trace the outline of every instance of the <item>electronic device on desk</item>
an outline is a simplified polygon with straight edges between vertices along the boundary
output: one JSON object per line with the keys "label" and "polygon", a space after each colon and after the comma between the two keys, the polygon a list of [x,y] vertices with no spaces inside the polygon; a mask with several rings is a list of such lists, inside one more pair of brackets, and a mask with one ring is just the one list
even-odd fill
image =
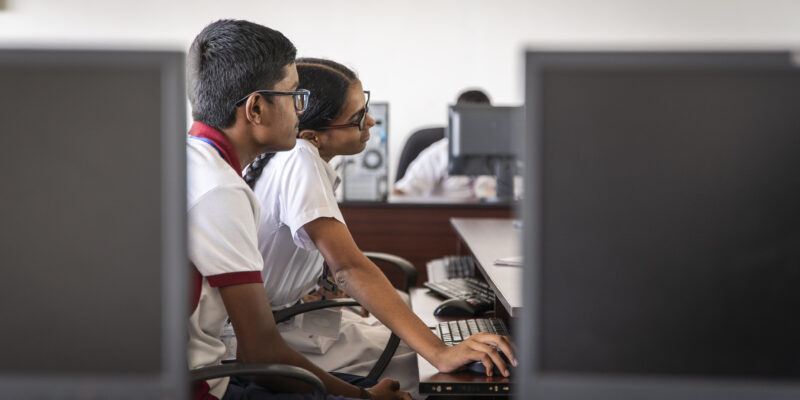
{"label": "electronic device on desk", "polygon": [[474,317],[479,314],[476,309],[476,307],[466,300],[457,298],[452,298],[446,300],[439,304],[433,312],[434,316],[443,317]]}
{"label": "electronic device on desk", "polygon": [[472,277],[475,275],[475,266],[474,259],[471,255],[463,256],[459,256],[451,255],[426,262],[427,278],[429,282],[435,282],[453,278]]}
{"label": "electronic device on desk", "polygon": [[526,398],[592,399],[800,399],[800,209],[800,69],[789,52],[690,52],[529,52],[526,58],[527,132],[523,242],[526,264],[523,271],[524,303],[515,332],[520,352],[517,379]]}
{"label": "electronic device on desk", "polygon": [[188,291],[186,228],[186,103],[184,55],[179,52],[44,50],[0,49],[0,129],[9,143],[1,159],[3,186],[0,190],[0,250],[4,275],[0,284],[3,302],[0,319],[8,323],[0,332],[0,342],[5,344],[0,362],[0,397],[14,399],[67,398],[79,399],[189,398],[186,350]]}
{"label": "electronic device on desk", "polygon": [[[441,322],[435,328],[437,336],[448,346],[453,346],[461,342],[470,336],[482,332],[508,336],[508,330],[502,320],[495,318],[489,318],[487,319],[470,319],[454,321]],[[474,373],[485,375],[486,371],[485,367],[481,361],[476,361],[467,365],[466,369]],[[503,352],[498,351],[511,370],[513,367]],[[493,375],[501,377],[502,373],[496,367],[493,371]]]}
{"label": "electronic device on desk", "polygon": [[[480,375],[486,375],[486,366],[482,362],[478,361],[474,361],[467,365],[467,370],[473,373]],[[510,361],[504,352],[498,349],[498,354],[503,360],[505,362],[509,372],[509,376],[511,376],[516,372],[516,368]],[[497,365],[494,365],[492,371],[492,376],[503,376],[503,374],[500,370]]]}
{"label": "electronic device on desk", "polygon": [[451,346],[455,345],[474,334],[483,332],[507,336],[509,335],[508,329],[503,321],[497,318],[478,318],[474,319],[468,319],[453,321],[440,322],[435,328],[435,333],[446,345]]}
{"label": "electronic device on desk", "polygon": [[345,201],[386,201],[388,193],[388,103],[372,102],[369,105],[369,114],[375,121],[375,125],[370,131],[370,136],[363,151],[355,155],[343,156],[338,161],[341,170],[342,182],[341,186],[342,194],[341,199]]}
{"label": "electronic device on desk", "polygon": [[473,278],[455,278],[436,282],[426,282],[424,285],[429,289],[439,295],[454,301],[444,303],[433,313],[438,316],[470,316],[465,314],[470,309],[464,305],[459,306],[458,302],[464,302],[473,308],[473,312],[472,316],[477,316],[489,310],[493,309],[495,296],[493,291],[486,282]]}
{"label": "electronic device on desk", "polygon": [[[425,395],[461,395],[474,396],[478,395],[501,396],[507,396],[511,394],[512,380],[516,379],[514,373],[509,377],[505,377],[499,372],[491,377],[487,377],[479,362],[466,365],[463,370],[452,373],[439,373],[428,379],[419,381],[419,393]],[[434,334],[449,346],[455,345],[472,335],[483,332],[507,336],[509,332],[502,320],[496,318],[480,319],[442,322],[431,328]]]}
{"label": "electronic device on desk", "polygon": [[493,175],[496,179],[496,198],[489,200],[504,203],[511,202],[514,198],[514,177],[516,173],[516,162],[521,146],[521,137],[524,130],[523,107],[494,106],[481,104],[450,105],[448,112],[448,125],[446,132],[448,139],[448,172],[452,175]]}

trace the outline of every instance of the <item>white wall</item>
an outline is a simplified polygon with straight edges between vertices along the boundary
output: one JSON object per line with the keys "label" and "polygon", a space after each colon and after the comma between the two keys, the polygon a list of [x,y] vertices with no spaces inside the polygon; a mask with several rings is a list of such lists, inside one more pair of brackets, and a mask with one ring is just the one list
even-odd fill
{"label": "white wall", "polygon": [[375,100],[390,102],[390,155],[393,170],[406,136],[420,126],[445,124],[446,107],[463,87],[480,87],[489,92],[495,104],[520,104],[522,100],[522,50],[533,44],[571,44],[589,48],[611,44],[639,47],[762,48],[800,48],[800,0],[509,0],[393,0],[307,0],[295,2],[284,0],[117,0],[5,0],[5,9],[0,11],[0,46],[55,44],[66,47],[185,48],[206,23],[222,18],[248,19],[281,31],[298,46],[300,56],[328,57],[355,68]]}

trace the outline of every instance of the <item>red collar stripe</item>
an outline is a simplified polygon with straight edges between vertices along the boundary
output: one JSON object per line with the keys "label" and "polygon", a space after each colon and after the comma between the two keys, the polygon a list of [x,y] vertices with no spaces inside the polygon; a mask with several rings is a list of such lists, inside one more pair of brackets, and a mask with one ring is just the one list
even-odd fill
{"label": "red collar stripe", "polygon": [[241,164],[234,150],[232,145],[226,136],[222,132],[217,129],[199,122],[194,122],[189,132],[190,135],[210,141],[225,160],[240,176],[241,174]]}

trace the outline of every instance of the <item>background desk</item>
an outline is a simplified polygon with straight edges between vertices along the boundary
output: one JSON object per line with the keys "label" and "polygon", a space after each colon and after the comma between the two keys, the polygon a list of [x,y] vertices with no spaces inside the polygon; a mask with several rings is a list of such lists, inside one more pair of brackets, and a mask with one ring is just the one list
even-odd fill
{"label": "background desk", "polygon": [[[345,202],[340,204],[340,208],[350,231],[360,249],[364,251],[378,251],[397,255],[409,260],[419,271],[418,286],[427,281],[426,262],[440,257],[459,253],[458,238],[450,224],[450,218],[458,217],[510,218],[513,214],[512,206],[508,205],[477,203],[455,203],[429,199],[424,203],[391,199],[390,202],[381,203],[367,202]],[[387,275],[392,279],[391,272],[387,270]]]}

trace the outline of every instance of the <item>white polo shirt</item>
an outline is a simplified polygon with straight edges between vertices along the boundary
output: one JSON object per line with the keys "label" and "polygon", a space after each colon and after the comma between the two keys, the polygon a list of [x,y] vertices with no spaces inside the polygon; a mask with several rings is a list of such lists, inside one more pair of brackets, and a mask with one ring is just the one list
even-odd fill
{"label": "white polo shirt", "polygon": [[394,188],[398,189],[411,196],[438,196],[464,199],[490,197],[494,196],[496,183],[493,177],[484,175],[476,177],[460,176],[450,176],[448,172],[448,138],[443,138],[423,150],[409,165],[402,179],[394,184]]}
{"label": "white polo shirt", "polygon": [[[261,283],[261,272],[263,261],[256,244],[256,221],[259,215],[259,204],[250,189],[233,166],[239,163],[229,142],[219,131],[196,122],[189,133],[213,142],[220,150],[200,139],[187,138],[187,195],[189,259],[192,264],[192,301],[188,327],[189,336],[187,346],[188,365],[189,369],[220,364],[226,349],[219,337],[228,315],[218,289],[222,286],[254,282]],[[228,384],[228,377],[204,382],[196,387],[194,394],[200,398],[206,393],[220,399],[224,394]]]}
{"label": "white polo shirt", "polygon": [[267,295],[273,307],[277,308],[292,304],[313,289],[322,272],[323,258],[303,228],[305,224],[319,218],[329,217],[345,223],[334,194],[335,188],[341,180],[332,167],[319,156],[318,149],[306,140],[298,139],[294,150],[277,153],[266,165],[254,188],[255,194],[263,208],[258,227],[258,244],[261,255],[266,262],[262,274]]}

